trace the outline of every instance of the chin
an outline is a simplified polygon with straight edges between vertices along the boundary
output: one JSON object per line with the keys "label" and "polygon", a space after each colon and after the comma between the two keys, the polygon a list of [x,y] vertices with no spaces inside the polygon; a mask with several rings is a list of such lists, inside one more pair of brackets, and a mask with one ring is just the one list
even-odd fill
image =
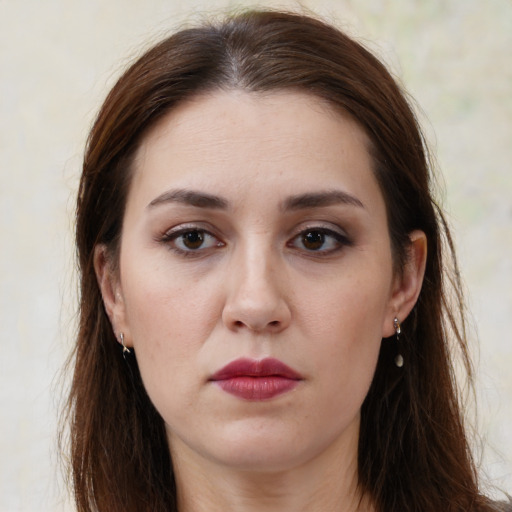
{"label": "chin", "polygon": [[303,453],[299,453],[296,446],[284,447],[270,444],[266,447],[246,446],[233,447],[225,453],[219,454],[222,458],[218,461],[229,467],[238,471],[260,473],[277,473],[289,471],[303,464],[309,458]]}
{"label": "chin", "polygon": [[277,473],[292,470],[318,457],[331,446],[337,442],[327,437],[310,435],[306,432],[296,431],[290,426],[282,425],[278,428],[265,422],[257,425],[248,425],[246,421],[237,428],[230,428],[225,431],[216,444],[209,444],[209,455],[225,466],[241,471],[268,473]]}

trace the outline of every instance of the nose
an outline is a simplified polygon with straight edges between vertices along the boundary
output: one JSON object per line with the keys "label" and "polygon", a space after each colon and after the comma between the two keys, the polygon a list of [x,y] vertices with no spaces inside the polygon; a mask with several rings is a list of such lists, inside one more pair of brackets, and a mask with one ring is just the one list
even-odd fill
{"label": "nose", "polygon": [[287,291],[285,271],[268,254],[264,254],[260,251],[253,251],[251,254],[245,254],[231,263],[232,270],[227,281],[228,291],[225,305],[222,314],[222,319],[225,325],[231,330],[237,331],[245,329],[252,332],[259,333],[275,334],[281,332],[289,326],[291,319],[291,312],[287,298]]}

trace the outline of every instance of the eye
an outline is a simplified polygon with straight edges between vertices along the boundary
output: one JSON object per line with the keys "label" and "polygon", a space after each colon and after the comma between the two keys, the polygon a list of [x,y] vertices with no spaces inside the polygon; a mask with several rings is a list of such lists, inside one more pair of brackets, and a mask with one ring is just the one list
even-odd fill
{"label": "eye", "polygon": [[289,244],[292,247],[305,250],[309,252],[328,253],[334,252],[342,247],[350,244],[350,243],[346,236],[342,234],[332,230],[324,228],[312,228],[303,231],[291,240]]}
{"label": "eye", "polygon": [[217,238],[207,231],[201,229],[187,228],[177,230],[167,233],[162,239],[163,242],[170,244],[172,248],[179,253],[191,253],[198,252],[216,247],[219,247],[223,245]]}

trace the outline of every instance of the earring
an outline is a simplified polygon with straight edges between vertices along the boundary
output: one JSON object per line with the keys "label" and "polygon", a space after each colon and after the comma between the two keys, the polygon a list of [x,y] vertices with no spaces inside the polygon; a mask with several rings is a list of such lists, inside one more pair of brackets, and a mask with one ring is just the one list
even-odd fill
{"label": "earring", "polygon": [[[397,345],[399,345],[399,340],[401,332],[401,326],[399,320],[395,316],[393,323],[395,331],[396,337]],[[395,360],[395,365],[399,368],[403,367],[404,363],[404,361],[403,357],[399,352],[395,357],[394,362]]]}
{"label": "earring", "polygon": [[122,343],[123,351],[122,351],[124,359],[126,356],[126,354],[130,354],[131,352],[129,348],[128,349],[124,343],[124,335],[122,332],[119,334],[121,345]]}

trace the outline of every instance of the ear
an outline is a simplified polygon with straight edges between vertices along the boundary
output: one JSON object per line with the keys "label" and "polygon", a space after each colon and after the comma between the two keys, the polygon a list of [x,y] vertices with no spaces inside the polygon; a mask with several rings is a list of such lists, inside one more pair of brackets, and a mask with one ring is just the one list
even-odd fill
{"label": "ear", "polygon": [[100,244],[95,247],[94,254],[94,267],[101,294],[106,312],[109,318],[115,335],[119,342],[119,333],[124,333],[125,343],[126,346],[130,346],[130,338],[126,321],[125,305],[118,273],[110,256],[105,245]]}
{"label": "ear", "polygon": [[427,254],[427,239],[425,233],[419,230],[415,230],[409,234],[410,244],[407,250],[407,260],[401,272],[394,278],[393,288],[388,311],[383,328],[383,337],[387,337],[392,336],[395,332],[393,322],[394,318],[397,318],[401,324],[407,317],[416,303],[422,287],[425,270]]}

